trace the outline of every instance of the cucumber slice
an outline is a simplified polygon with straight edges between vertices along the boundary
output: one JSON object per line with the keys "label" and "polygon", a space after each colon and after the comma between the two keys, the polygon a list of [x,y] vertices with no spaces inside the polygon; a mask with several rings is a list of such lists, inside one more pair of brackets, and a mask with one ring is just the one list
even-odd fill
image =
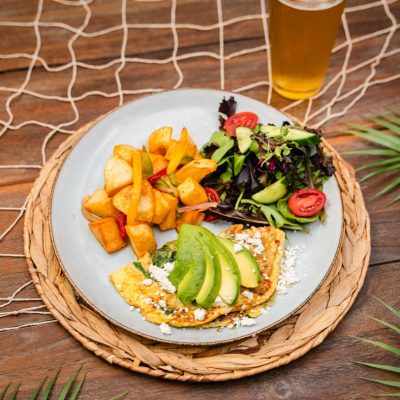
{"label": "cucumber slice", "polygon": [[236,136],[238,143],[239,151],[243,154],[248,150],[251,145],[252,141],[251,137],[254,133],[250,128],[244,127],[237,127],[236,130]]}

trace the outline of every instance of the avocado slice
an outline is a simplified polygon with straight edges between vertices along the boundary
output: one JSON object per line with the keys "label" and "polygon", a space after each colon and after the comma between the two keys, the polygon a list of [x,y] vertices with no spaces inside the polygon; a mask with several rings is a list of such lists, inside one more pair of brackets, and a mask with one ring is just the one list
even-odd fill
{"label": "avocado slice", "polygon": [[[177,288],[177,294],[182,303],[186,305],[192,303],[195,299],[200,291],[204,283],[206,272],[206,264],[202,244],[200,241],[200,236],[198,233],[194,232],[191,240],[184,243],[180,248],[178,246],[177,262],[179,252],[184,253],[184,258],[187,263],[187,271]],[[181,256],[180,260],[182,260]]]}
{"label": "avocado slice", "polygon": [[258,263],[254,257],[251,252],[244,247],[240,251],[236,252],[234,250],[234,242],[226,238],[218,237],[218,238],[225,246],[231,253],[236,260],[240,271],[241,282],[241,286],[249,288],[253,288],[257,287],[260,281],[260,269]]}
{"label": "avocado slice", "polygon": [[228,305],[232,305],[237,302],[240,291],[240,272],[236,261],[230,252],[218,239],[215,235],[203,227],[199,226],[193,227],[201,233],[204,239],[204,243],[208,245],[212,252],[218,259],[220,264],[221,278],[221,285],[218,294],[224,301]]}
{"label": "avocado slice", "polygon": [[206,269],[204,282],[196,298],[196,303],[206,309],[212,307],[215,300],[218,295],[221,285],[221,269],[218,256],[213,248],[208,246],[202,237],[201,242],[205,257]]}
{"label": "avocado slice", "polygon": [[284,182],[285,178],[281,178],[281,179],[266,187],[262,190],[254,194],[252,197],[253,200],[263,204],[270,204],[274,203],[283,197],[284,197],[287,192],[287,188]]}
{"label": "avocado slice", "polygon": [[252,141],[251,137],[254,133],[250,128],[244,127],[237,127],[235,131],[236,132],[236,136],[238,143],[239,151],[243,154],[248,150],[251,145]]}

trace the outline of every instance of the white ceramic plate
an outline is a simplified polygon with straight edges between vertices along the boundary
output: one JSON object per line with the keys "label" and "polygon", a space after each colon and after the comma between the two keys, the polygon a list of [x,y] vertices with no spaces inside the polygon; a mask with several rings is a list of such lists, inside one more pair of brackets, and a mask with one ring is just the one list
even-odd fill
{"label": "white ceramic plate", "polygon": [[[173,334],[168,336],[162,334],[158,326],[143,320],[139,313],[130,309],[108,280],[109,273],[135,259],[130,246],[110,256],[104,251],[91,233],[80,209],[81,199],[103,185],[103,168],[115,144],[126,143],[140,147],[145,143],[150,133],[158,127],[166,125],[173,127],[175,135],[179,135],[181,128],[185,125],[198,147],[205,143],[212,132],[218,128],[218,106],[223,97],[234,96],[238,103],[237,111],[251,111],[256,113],[262,122],[280,124],[289,118],[278,111],[262,103],[241,95],[216,90],[184,89],[152,95],[120,107],[96,123],[78,143],[67,158],[57,178],[52,198],[51,219],[53,240],[60,263],[71,282],[84,299],[110,321],[134,333],[158,340],[186,344],[208,344],[226,342],[252,335],[273,325],[286,318],[307,301],[325,279],[333,262],[341,239],[342,223],[342,207],[339,189],[336,180],[332,178],[325,184],[327,222],[323,224],[316,222],[310,226],[310,234],[287,232],[288,245],[305,246],[305,251],[298,256],[295,269],[300,280],[284,295],[277,295],[268,313],[257,318],[255,326],[229,329],[218,332],[214,329],[173,328]],[[158,245],[177,237],[175,231],[161,232],[155,229]],[[216,233],[225,228],[227,223],[205,224]]]}

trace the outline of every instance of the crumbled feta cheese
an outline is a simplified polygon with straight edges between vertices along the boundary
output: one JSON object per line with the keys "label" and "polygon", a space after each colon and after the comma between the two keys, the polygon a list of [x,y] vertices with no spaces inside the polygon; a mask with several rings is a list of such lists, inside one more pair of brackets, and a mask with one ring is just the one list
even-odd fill
{"label": "crumbled feta cheese", "polygon": [[173,263],[166,263],[164,266],[168,265],[168,268],[160,268],[152,264],[149,267],[149,272],[152,278],[156,280],[160,285],[163,289],[170,293],[176,293],[176,289],[174,285],[168,280],[169,274],[173,267]]}
{"label": "crumbled feta cheese", "polygon": [[168,262],[163,265],[163,269],[167,271],[167,272],[171,272],[173,270],[174,266],[175,263],[173,262]]}
{"label": "crumbled feta cheese", "polygon": [[145,300],[145,304],[153,304],[153,300],[150,298],[146,298]]}
{"label": "crumbled feta cheese", "polygon": [[246,290],[245,289],[242,293],[243,296],[250,300],[252,300],[254,296],[254,293],[250,291]]}
{"label": "crumbled feta cheese", "polygon": [[250,326],[254,326],[256,324],[256,320],[253,318],[248,317],[246,316],[240,320],[240,326],[246,326],[246,327]]}
{"label": "crumbled feta cheese", "polygon": [[172,334],[172,330],[170,326],[166,323],[162,323],[159,327],[162,334],[163,333],[165,335],[170,335]]}
{"label": "crumbled feta cheese", "polygon": [[142,280],[141,284],[145,286],[150,286],[152,283],[152,279],[149,278],[147,279]]}
{"label": "crumbled feta cheese", "polygon": [[205,319],[206,310],[202,308],[196,308],[194,311],[194,316],[195,320],[199,320],[201,321]]}
{"label": "crumbled feta cheese", "polygon": [[237,243],[235,243],[233,247],[233,249],[235,253],[240,252],[243,248],[243,246],[241,244]]}
{"label": "crumbled feta cheese", "polygon": [[166,301],[161,299],[161,301],[160,299],[158,303],[159,307],[160,307],[165,309],[167,306]]}
{"label": "crumbled feta cheese", "polygon": [[217,296],[214,302],[213,306],[226,306],[226,304],[223,299],[219,296]]}
{"label": "crumbled feta cheese", "polygon": [[296,246],[292,246],[286,248],[282,262],[281,270],[277,286],[277,294],[286,294],[289,287],[293,286],[299,279],[295,272],[295,268],[297,255],[304,250]]}
{"label": "crumbled feta cheese", "polygon": [[239,241],[240,240],[244,241],[248,241],[250,239],[250,235],[247,233],[238,233],[235,235],[235,239]]}

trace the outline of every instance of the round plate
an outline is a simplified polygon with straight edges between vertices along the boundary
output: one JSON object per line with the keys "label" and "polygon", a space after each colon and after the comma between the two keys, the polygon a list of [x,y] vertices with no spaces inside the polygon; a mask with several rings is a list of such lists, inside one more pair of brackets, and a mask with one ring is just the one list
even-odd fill
{"label": "round plate", "polygon": [[[104,185],[103,169],[113,150],[114,145],[124,143],[140,147],[145,144],[150,133],[161,126],[172,126],[176,137],[184,125],[200,148],[218,128],[218,107],[223,97],[234,96],[237,102],[237,111],[251,111],[257,114],[263,123],[273,123],[279,125],[289,118],[280,112],[262,103],[241,95],[217,90],[185,89],[151,95],[120,107],[103,118],[88,131],[69,154],[57,178],[52,197],[51,216],[52,240],[60,263],[74,287],[91,306],[112,322],[136,334],[161,341],[185,344],[207,345],[231,341],[255,334],[276,324],[291,315],[308,300],[324,281],[335,258],[341,238],[343,214],[340,193],[336,180],[332,177],[323,188],[327,198],[326,209],[327,219],[325,223],[316,222],[310,225],[310,233],[287,231],[287,245],[304,247],[304,251],[297,257],[295,271],[300,280],[283,295],[276,295],[273,303],[267,313],[257,318],[257,325],[223,330],[219,333],[216,329],[172,328],[173,335],[163,335],[158,326],[143,320],[139,313],[131,310],[109,281],[108,274],[136,258],[129,246],[112,255],[106,253],[89,230],[87,222],[80,212],[81,199]],[[158,246],[177,237],[175,231],[161,232],[155,229]],[[230,225],[224,222],[204,225],[216,234]]]}

